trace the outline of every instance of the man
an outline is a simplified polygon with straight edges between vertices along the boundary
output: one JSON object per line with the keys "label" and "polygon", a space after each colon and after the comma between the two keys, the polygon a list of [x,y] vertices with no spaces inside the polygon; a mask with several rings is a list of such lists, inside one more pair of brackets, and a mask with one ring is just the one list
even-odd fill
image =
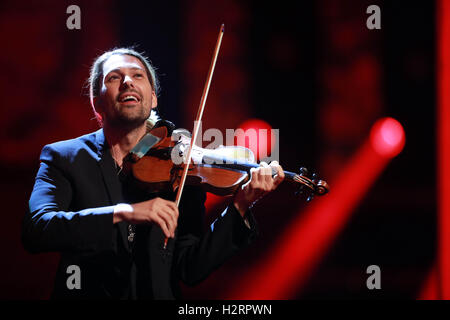
{"label": "man", "polygon": [[[157,104],[158,82],[153,68],[145,57],[131,49],[117,49],[105,53],[94,61],[90,79],[91,104],[102,128],[95,132],[71,140],[54,143],[43,147],[40,159],[40,166],[29,202],[29,212],[23,220],[22,240],[25,248],[31,252],[61,251],[61,258],[55,281],[52,298],[172,299],[180,297],[179,280],[192,286],[205,278],[238,250],[247,245],[255,234],[255,222],[249,209],[255,201],[277,187],[284,177],[283,171],[277,163],[265,164],[251,172],[251,180],[236,193],[230,205],[204,234],[200,225],[204,214],[205,193],[197,188],[186,186],[179,208],[174,204],[174,192],[165,192],[149,195],[140,190],[132,183],[133,179],[122,171],[124,159],[153,125],[157,119],[155,111]],[[70,277],[75,267],[79,272],[79,284],[70,283],[77,280]],[[168,245],[164,248],[165,238],[170,238]],[[279,173],[272,178],[272,168]]]}

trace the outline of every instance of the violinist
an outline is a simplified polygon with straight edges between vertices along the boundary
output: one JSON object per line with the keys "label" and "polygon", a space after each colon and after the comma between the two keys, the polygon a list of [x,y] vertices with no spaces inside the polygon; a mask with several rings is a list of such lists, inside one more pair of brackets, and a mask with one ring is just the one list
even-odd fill
{"label": "violinist", "polygon": [[[92,107],[101,127],[98,131],[70,140],[53,143],[44,147],[40,156],[40,165],[29,202],[29,210],[23,219],[22,240],[24,246],[30,253],[49,252],[60,252],[61,256],[51,298],[61,299],[180,299],[179,281],[191,286],[199,283],[238,251],[248,245],[256,234],[256,224],[250,209],[256,201],[277,187],[285,177],[282,168],[275,162],[251,169],[251,179],[237,191],[225,210],[205,232],[201,226],[205,211],[205,192],[194,186],[186,186],[179,207],[174,202],[174,191],[165,191],[149,194],[134,186],[129,172],[123,170],[125,158],[158,119],[157,113],[158,81],[153,67],[146,57],[130,48],[121,48],[106,52],[97,58],[92,65],[90,77],[90,95]],[[78,278],[72,278],[74,267],[79,271]],[[167,248],[163,243],[169,238]]]}

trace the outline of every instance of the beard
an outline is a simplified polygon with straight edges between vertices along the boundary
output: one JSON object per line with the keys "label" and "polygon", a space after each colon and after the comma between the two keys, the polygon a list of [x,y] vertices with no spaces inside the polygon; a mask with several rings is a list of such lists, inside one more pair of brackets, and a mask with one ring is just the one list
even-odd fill
{"label": "beard", "polygon": [[119,103],[115,103],[113,114],[107,115],[105,120],[112,126],[117,128],[128,129],[134,129],[138,127],[142,126],[149,117],[151,112],[151,108],[149,107],[146,108],[141,101],[136,105],[130,106]]}

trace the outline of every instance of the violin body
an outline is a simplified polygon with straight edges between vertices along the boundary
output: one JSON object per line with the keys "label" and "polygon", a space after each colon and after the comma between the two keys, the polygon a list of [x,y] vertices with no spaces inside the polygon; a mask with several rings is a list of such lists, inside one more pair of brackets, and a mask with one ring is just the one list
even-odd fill
{"label": "violin body", "polygon": [[[192,165],[191,163],[187,173],[186,184],[200,186],[206,191],[222,196],[232,195],[237,190],[239,186],[245,183],[249,178],[248,172],[237,170],[230,170],[207,164]],[[145,189],[151,192],[156,192],[162,190],[167,190],[172,189],[174,192],[178,187],[183,168],[182,166],[176,166],[170,163],[170,160],[164,160],[149,156],[145,156],[133,166],[133,173],[134,177],[145,185]]]}
{"label": "violin body", "polygon": [[[209,158],[220,155],[223,159],[231,159],[249,162],[254,162],[254,156],[250,149],[239,147],[222,147],[212,150],[195,147],[193,151],[195,154],[189,166],[186,181],[190,185],[200,186],[206,191],[222,196],[234,194],[238,187],[248,181],[249,177],[248,172],[243,170],[223,168],[213,163],[203,163],[202,160],[206,154]],[[190,138],[185,135],[180,135],[180,140],[176,141],[167,136],[162,139],[139,160],[132,165],[132,171],[133,175],[140,183],[140,185],[150,192],[157,192],[163,190],[170,190],[175,191],[178,187],[183,168],[184,163],[177,164],[172,161],[174,152],[182,148],[174,149],[178,143],[184,143],[184,145],[190,143]],[[159,127],[149,132],[160,138],[168,133],[166,127]]]}

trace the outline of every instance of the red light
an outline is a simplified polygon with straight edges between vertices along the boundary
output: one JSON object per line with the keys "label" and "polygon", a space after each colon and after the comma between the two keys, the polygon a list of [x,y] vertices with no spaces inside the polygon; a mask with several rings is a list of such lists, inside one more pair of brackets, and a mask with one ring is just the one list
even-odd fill
{"label": "red light", "polygon": [[372,146],[376,152],[380,155],[384,157],[390,158],[394,157],[399,154],[402,150],[404,146],[405,142],[405,134],[402,126],[397,120],[387,117],[389,118],[383,118],[377,121],[373,126],[371,132],[371,142]]}
{"label": "red light", "polygon": [[226,198],[225,197],[216,195],[208,192],[207,195],[207,196],[205,203],[205,207],[208,214],[210,210],[220,203],[224,202]]}
{"label": "red light", "polygon": [[418,300],[434,300],[438,299],[438,294],[439,290],[438,285],[438,277],[437,270],[435,266],[433,266],[429,273],[421,290],[418,297]]}
{"label": "red light", "polygon": [[265,121],[258,119],[251,119],[242,123],[238,128],[243,130],[243,132],[241,131],[236,132],[236,137],[235,141],[236,145],[242,146],[250,149],[254,154],[257,160],[260,160],[270,155],[275,146],[276,140],[270,124]]}
{"label": "red light", "polygon": [[437,129],[436,133],[437,143],[436,153],[437,159],[437,169],[436,173],[437,184],[436,188],[437,192],[438,226],[438,264],[436,268],[437,275],[436,280],[440,281],[434,285],[439,288],[438,295],[439,299],[450,299],[450,196],[450,169],[449,165],[450,161],[450,94],[448,89],[450,85],[450,66],[448,58],[450,55],[450,2],[446,0],[441,0],[436,2],[437,26],[437,47],[436,64],[437,90],[438,88],[436,117]]}

